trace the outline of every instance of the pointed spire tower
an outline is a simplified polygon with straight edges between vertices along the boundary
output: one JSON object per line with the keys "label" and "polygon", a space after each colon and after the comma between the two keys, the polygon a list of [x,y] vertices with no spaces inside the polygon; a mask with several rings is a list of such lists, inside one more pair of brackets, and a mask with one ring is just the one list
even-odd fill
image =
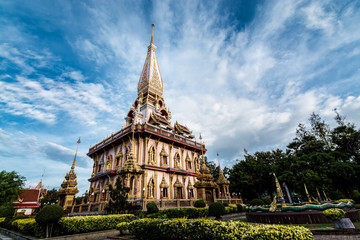
{"label": "pointed spire tower", "polygon": [[75,170],[75,164],[77,155],[78,147],[80,143],[80,136],[77,142],[77,147],[73,162],[70,171],[66,174],[65,179],[61,185],[61,187],[59,190],[59,203],[65,210],[68,206],[72,206],[73,200],[75,196],[79,191],[77,187],[77,177],[74,170]]}
{"label": "pointed spire tower", "polygon": [[156,47],[154,44],[154,30],[155,24],[152,24],[152,31],[150,45],[149,45],[144,65],[139,79],[138,86],[138,96],[135,101],[130,110],[125,118],[127,127],[133,123],[139,123],[141,124],[149,122],[154,125],[161,125],[170,130],[174,129],[170,124],[171,114],[170,110],[165,107],[165,102],[163,96],[163,82],[156,54]]}
{"label": "pointed spire tower", "polygon": [[[151,39],[146,58],[141,75],[140,76],[138,84],[138,95],[144,94],[144,96],[153,97],[162,97],[163,93],[163,83],[158,62],[156,54],[156,47],[154,44],[154,29],[155,25],[153,22],[152,27],[152,32]],[[153,98],[148,100],[154,100]]]}

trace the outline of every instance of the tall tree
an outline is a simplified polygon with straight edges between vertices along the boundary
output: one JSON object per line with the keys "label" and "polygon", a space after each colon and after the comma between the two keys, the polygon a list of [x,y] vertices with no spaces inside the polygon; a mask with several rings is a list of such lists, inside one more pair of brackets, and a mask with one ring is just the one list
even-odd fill
{"label": "tall tree", "polygon": [[105,209],[106,212],[111,213],[119,213],[127,209],[128,204],[127,197],[128,199],[128,194],[130,190],[129,188],[124,186],[120,177],[117,177],[115,185],[115,189],[111,184],[107,185],[109,186],[110,197],[109,202]]}
{"label": "tall tree", "polygon": [[26,180],[26,178],[20,175],[14,171],[10,172],[7,172],[4,170],[0,172],[0,205],[6,204],[7,203],[11,203],[13,200],[17,199],[19,192],[23,187]]}

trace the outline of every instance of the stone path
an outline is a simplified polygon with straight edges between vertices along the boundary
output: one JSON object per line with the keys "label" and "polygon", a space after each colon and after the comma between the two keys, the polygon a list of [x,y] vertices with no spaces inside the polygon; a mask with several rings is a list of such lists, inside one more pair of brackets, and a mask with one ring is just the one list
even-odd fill
{"label": "stone path", "polygon": [[0,234],[0,239],[3,240],[13,240],[13,238],[6,236],[1,233]]}
{"label": "stone path", "polygon": [[314,240],[326,240],[331,239],[336,240],[334,239],[339,240],[358,240],[360,239],[360,235],[314,235]]}

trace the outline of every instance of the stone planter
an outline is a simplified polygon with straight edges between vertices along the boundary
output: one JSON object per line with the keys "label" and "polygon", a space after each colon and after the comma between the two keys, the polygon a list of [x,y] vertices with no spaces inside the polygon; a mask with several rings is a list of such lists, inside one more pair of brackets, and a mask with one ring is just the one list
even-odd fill
{"label": "stone planter", "polygon": [[334,222],[334,224],[335,228],[340,229],[355,229],[355,227],[350,218],[343,218],[341,219],[332,221]]}

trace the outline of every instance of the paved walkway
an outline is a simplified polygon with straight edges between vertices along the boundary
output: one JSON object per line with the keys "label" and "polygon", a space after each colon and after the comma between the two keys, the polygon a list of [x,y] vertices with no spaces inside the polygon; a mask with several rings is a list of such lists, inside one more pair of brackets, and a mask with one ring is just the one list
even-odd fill
{"label": "paved walkway", "polygon": [[6,236],[1,233],[0,234],[0,239],[3,240],[13,240],[13,238]]}
{"label": "paved walkway", "polygon": [[336,240],[334,239],[339,240],[358,240],[360,239],[360,235],[314,235],[314,240],[326,240],[331,239]]}

